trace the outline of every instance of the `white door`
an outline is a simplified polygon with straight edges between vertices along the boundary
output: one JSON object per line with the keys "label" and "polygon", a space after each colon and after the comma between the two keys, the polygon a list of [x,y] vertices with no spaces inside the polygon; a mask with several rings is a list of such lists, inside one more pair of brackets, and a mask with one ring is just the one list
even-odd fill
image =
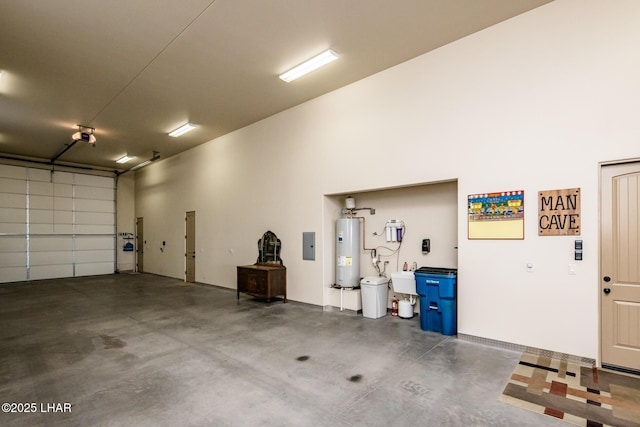
{"label": "white door", "polygon": [[136,267],[137,265],[136,271],[141,273],[144,272],[144,245],[145,247],[143,217],[138,217],[136,221]]}
{"label": "white door", "polygon": [[195,261],[196,256],[195,235],[195,211],[186,212],[186,227],[185,240],[186,238],[185,264],[186,268],[185,273],[185,282],[195,282],[195,270],[196,266]]}
{"label": "white door", "polygon": [[640,216],[639,212],[640,202],[640,162],[603,166],[601,170],[601,269],[600,287],[601,307],[601,357],[603,367],[622,368],[640,371]]}

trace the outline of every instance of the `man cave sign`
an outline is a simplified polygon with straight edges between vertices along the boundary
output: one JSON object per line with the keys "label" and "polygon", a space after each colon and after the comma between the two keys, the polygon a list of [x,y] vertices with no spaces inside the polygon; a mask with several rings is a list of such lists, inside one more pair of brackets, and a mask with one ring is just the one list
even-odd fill
{"label": "man cave sign", "polygon": [[538,203],[539,211],[538,219],[539,235],[543,236],[562,235],[580,235],[580,188],[571,189],[540,191]]}

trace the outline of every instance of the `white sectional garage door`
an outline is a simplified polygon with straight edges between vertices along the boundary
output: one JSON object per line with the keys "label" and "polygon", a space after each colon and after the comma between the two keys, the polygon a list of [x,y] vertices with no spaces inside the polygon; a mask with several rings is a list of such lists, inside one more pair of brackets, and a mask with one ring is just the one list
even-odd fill
{"label": "white sectional garage door", "polygon": [[6,165],[0,165],[0,282],[7,282],[105,274],[114,273],[115,239],[115,203],[114,178],[108,177],[46,170]]}

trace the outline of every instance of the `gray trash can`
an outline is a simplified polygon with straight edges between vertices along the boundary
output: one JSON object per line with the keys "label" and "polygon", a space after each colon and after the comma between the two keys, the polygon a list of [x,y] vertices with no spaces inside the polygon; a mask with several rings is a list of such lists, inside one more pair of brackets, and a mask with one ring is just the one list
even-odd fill
{"label": "gray trash can", "polygon": [[382,277],[366,277],[359,282],[361,287],[362,307],[363,317],[375,319],[385,316],[387,312],[388,286],[389,279]]}

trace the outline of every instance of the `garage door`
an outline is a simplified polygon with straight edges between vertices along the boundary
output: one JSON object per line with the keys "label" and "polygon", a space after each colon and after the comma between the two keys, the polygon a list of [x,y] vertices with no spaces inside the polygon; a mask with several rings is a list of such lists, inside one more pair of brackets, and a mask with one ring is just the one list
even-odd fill
{"label": "garage door", "polygon": [[114,273],[115,239],[115,203],[114,178],[108,177],[46,170],[6,165],[0,165],[0,282],[7,282],[104,274]]}

